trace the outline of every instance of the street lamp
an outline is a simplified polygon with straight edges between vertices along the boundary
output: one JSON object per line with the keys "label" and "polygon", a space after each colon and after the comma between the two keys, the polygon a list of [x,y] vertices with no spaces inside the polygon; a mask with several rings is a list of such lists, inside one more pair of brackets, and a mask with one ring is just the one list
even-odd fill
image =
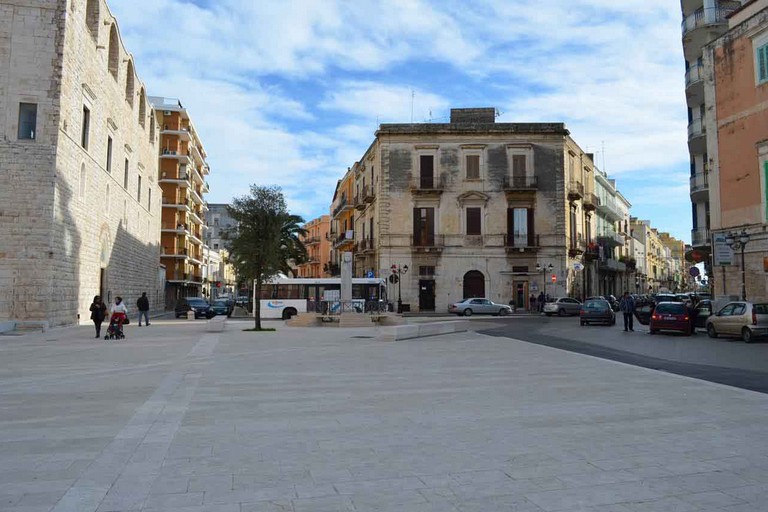
{"label": "street lamp", "polygon": [[746,302],[746,292],[745,269],[745,254],[744,256],[745,247],[750,240],[750,235],[744,230],[741,231],[743,232],[734,234],[730,232],[726,235],[726,244],[733,250],[740,250],[741,256],[741,280],[742,300]]}
{"label": "street lamp", "polygon": [[408,272],[408,265],[401,266],[394,263],[391,267],[391,271],[393,276],[397,276],[398,290],[398,296],[397,305],[398,303],[397,312],[398,314],[402,314],[402,301],[401,286],[402,276]]}
{"label": "street lamp", "polygon": [[546,266],[542,266],[539,262],[536,265],[536,271],[542,273],[544,282],[544,292],[547,296],[547,286],[548,282],[547,281],[546,274],[552,272],[554,268],[551,263]]}

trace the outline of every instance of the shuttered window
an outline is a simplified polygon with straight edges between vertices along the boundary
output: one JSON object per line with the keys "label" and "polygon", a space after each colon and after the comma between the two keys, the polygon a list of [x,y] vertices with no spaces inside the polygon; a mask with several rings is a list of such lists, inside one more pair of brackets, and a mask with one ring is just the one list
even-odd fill
{"label": "shuttered window", "polygon": [[434,155],[420,155],[420,188],[425,189],[430,189],[434,188]]}
{"label": "shuttered window", "polygon": [[481,226],[481,208],[477,207],[470,207],[466,209],[466,235],[482,235]]}
{"label": "shuttered window", "polygon": [[768,44],[765,44],[757,49],[757,64],[758,84],[768,81]]}
{"label": "shuttered window", "polygon": [[435,232],[434,227],[434,208],[413,208],[413,246],[434,246],[434,236]]}
{"label": "shuttered window", "polygon": [[522,177],[526,175],[526,154],[516,154],[512,156],[513,170],[513,176],[518,177]]}
{"label": "shuttered window", "polygon": [[480,155],[466,155],[466,179],[480,179]]}
{"label": "shuttered window", "polygon": [[507,213],[507,233],[508,245],[514,247],[532,247],[535,245],[534,240],[534,212],[533,208],[508,208]]}

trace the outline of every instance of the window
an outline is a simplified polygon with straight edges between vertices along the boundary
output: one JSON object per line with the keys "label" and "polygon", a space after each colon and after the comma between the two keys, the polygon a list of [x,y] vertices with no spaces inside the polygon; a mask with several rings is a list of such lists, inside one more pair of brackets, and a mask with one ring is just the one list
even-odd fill
{"label": "window", "polygon": [[425,189],[430,189],[434,188],[434,155],[420,155],[420,188]]}
{"label": "window", "polygon": [[419,266],[419,275],[422,276],[434,276],[435,274],[435,267],[433,266]]}
{"label": "window", "polygon": [[88,149],[89,138],[90,118],[90,110],[85,106],[83,106],[82,118],[81,137],[81,145],[84,149]]}
{"label": "window", "polygon": [[482,209],[478,207],[467,207],[466,210],[466,235],[482,235],[481,226],[481,213]]}
{"label": "window", "polygon": [[768,82],[768,43],[757,48],[756,53],[756,71],[757,83],[758,85],[763,83]]}
{"label": "window", "polygon": [[142,178],[139,174],[138,178],[137,195],[137,201],[140,202],[141,202],[142,179]]}
{"label": "window", "polygon": [[576,248],[577,239],[578,237],[576,207],[573,205],[571,205],[570,212],[570,228],[571,248]]}
{"label": "window", "polygon": [[466,167],[466,179],[480,179],[480,155],[466,155],[465,159]]}
{"label": "window", "polygon": [[113,140],[110,135],[107,138],[107,145],[106,166],[106,170],[111,173],[112,163],[112,158]]}
{"label": "window", "polygon": [[20,103],[19,109],[18,130],[18,140],[34,140],[36,137],[36,128],[37,104],[29,103]]}
{"label": "window", "polygon": [[529,247],[533,246],[533,223],[534,217],[532,208],[508,208],[507,215],[508,245],[515,247]]}
{"label": "window", "polygon": [[108,53],[108,71],[116,81],[118,77],[119,53],[119,42],[116,28],[114,24],[112,24],[110,30]]}
{"label": "window", "polygon": [[88,0],[86,10],[86,23],[88,27],[90,33],[93,38],[96,39],[98,38],[98,32],[100,15],[99,14],[99,0]]}
{"label": "window", "polygon": [[127,65],[126,74],[126,82],[125,99],[129,104],[132,109],[133,107],[134,98],[135,92],[135,85],[134,70],[133,65],[130,60]]}
{"label": "window", "polygon": [[123,186],[126,190],[128,188],[129,174],[129,160],[126,158],[124,161],[124,181]]}
{"label": "window", "polygon": [[514,177],[521,177],[526,176],[527,171],[526,169],[527,163],[526,154],[514,154],[512,158],[512,171]]}
{"label": "window", "polygon": [[216,244],[212,244],[214,245],[214,249],[217,250],[219,249],[219,245],[218,243],[214,243]]}
{"label": "window", "polygon": [[84,198],[87,185],[86,181],[87,179],[87,175],[86,171],[85,164],[81,164],[79,182],[79,197],[82,201]]}
{"label": "window", "polygon": [[152,190],[151,186],[152,185],[148,186],[148,192],[147,196],[148,196],[147,206],[147,210],[150,211],[151,211],[152,198]]}
{"label": "window", "polygon": [[434,246],[434,241],[435,228],[434,223],[434,208],[414,208],[413,213],[413,240],[414,238],[413,245],[418,246]]}

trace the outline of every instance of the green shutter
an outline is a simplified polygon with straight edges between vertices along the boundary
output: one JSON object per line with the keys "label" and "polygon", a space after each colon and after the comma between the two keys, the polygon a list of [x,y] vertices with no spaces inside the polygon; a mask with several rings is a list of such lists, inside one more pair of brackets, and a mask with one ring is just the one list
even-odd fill
{"label": "green shutter", "polygon": [[763,45],[762,47],[758,48],[757,53],[758,67],[759,65],[758,76],[758,82],[762,82],[768,80],[768,45]]}

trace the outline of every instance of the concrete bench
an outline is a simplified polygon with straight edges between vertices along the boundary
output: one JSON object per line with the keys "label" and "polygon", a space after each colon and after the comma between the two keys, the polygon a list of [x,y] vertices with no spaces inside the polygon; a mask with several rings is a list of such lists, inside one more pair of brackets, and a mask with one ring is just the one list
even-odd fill
{"label": "concrete bench", "polygon": [[457,320],[455,321],[447,321],[383,327],[380,332],[379,339],[386,341],[395,341],[462,332],[468,331],[469,322],[465,320]]}
{"label": "concrete bench", "polygon": [[207,332],[222,332],[225,330],[226,322],[226,317],[222,316],[217,316],[207,320],[207,324],[206,328]]}

